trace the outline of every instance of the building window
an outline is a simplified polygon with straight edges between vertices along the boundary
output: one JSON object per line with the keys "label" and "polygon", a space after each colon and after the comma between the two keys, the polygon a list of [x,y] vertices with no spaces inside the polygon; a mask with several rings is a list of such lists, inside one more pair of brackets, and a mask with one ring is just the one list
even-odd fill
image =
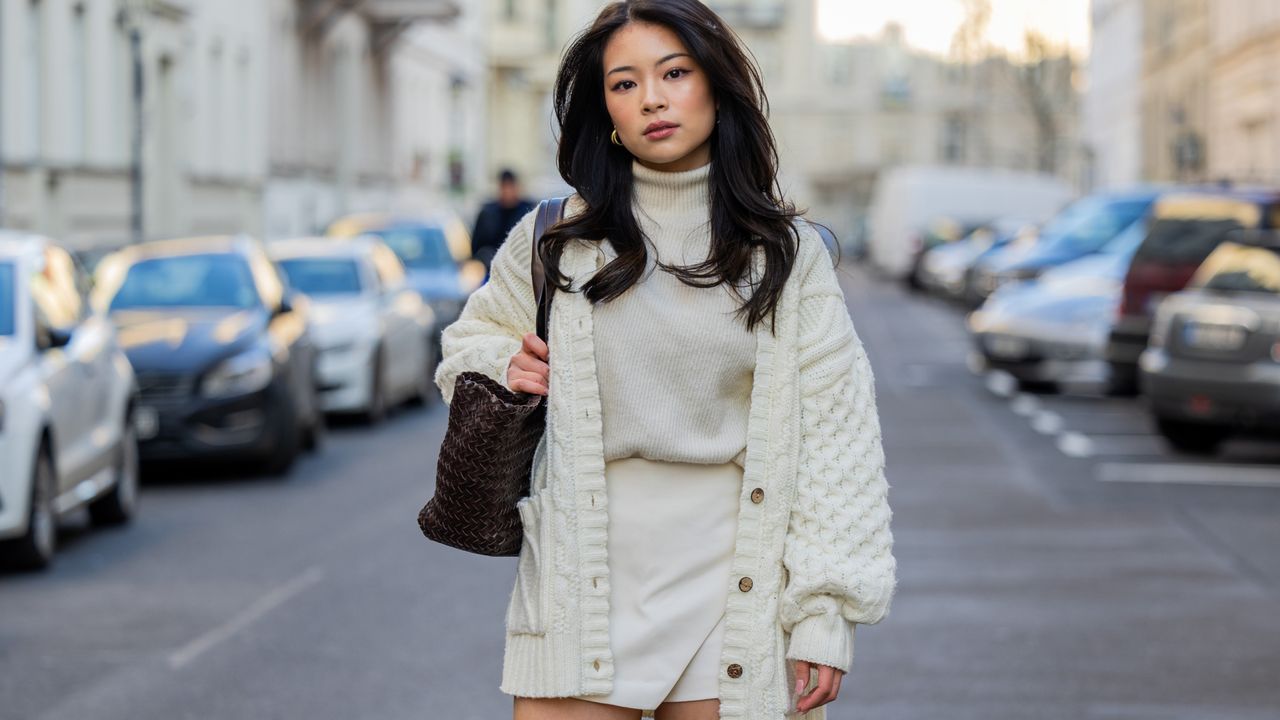
{"label": "building window", "polygon": [[944,127],[943,148],[943,162],[950,164],[962,164],[965,160],[966,125],[964,118],[957,115],[951,115],[946,118]]}
{"label": "building window", "polygon": [[28,5],[26,41],[25,48],[27,74],[24,97],[22,103],[26,109],[30,156],[32,160],[37,161],[42,157],[43,84],[44,67],[42,47],[43,33],[43,15],[44,7],[41,0],[30,0]]}
{"label": "building window", "polygon": [[550,50],[556,50],[558,47],[558,36],[559,4],[557,0],[547,0],[546,6],[545,27],[545,35],[546,47]]}
{"label": "building window", "polygon": [[86,30],[86,12],[84,3],[79,3],[74,6],[72,19],[71,66],[70,111],[71,115],[70,121],[73,128],[71,140],[71,148],[72,158],[78,162],[85,162],[87,153],[88,115],[88,54]]}

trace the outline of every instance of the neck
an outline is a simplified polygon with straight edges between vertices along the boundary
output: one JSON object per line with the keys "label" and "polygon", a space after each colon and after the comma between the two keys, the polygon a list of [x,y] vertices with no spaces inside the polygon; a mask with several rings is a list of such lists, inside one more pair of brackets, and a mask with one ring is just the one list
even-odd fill
{"label": "neck", "polygon": [[692,169],[676,172],[666,172],[650,168],[633,161],[634,200],[637,206],[650,216],[672,219],[684,217],[696,222],[706,222],[709,212],[709,179],[711,167],[709,163]]}

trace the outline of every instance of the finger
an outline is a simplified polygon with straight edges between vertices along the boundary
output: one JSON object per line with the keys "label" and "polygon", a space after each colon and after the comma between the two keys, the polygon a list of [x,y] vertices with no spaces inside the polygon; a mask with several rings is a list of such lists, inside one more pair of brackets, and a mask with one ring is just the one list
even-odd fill
{"label": "finger", "polygon": [[810,675],[810,664],[806,661],[796,661],[795,666],[796,679],[795,688],[795,694],[797,698],[801,697],[803,692],[809,681]]}
{"label": "finger", "polygon": [[513,370],[509,375],[509,379],[513,381],[519,381],[525,383],[529,383],[536,385],[545,389],[548,386],[547,379],[535,373],[525,371]]}
{"label": "finger", "polygon": [[512,364],[519,370],[536,374],[544,378],[549,377],[549,365],[533,356],[522,352],[512,357]]}
{"label": "finger", "polygon": [[520,392],[537,395],[547,395],[547,387],[537,381],[524,377],[510,379],[510,389],[516,392]]}
{"label": "finger", "polygon": [[546,343],[534,333],[526,333],[523,338],[523,348],[539,359],[547,360],[548,354],[548,348]]}
{"label": "finger", "polygon": [[833,699],[834,679],[835,669],[828,666],[819,666],[819,675],[818,684],[813,694],[814,706],[815,707],[825,704]]}
{"label": "finger", "polygon": [[827,666],[817,665],[818,681],[815,687],[804,697],[803,702],[797,704],[797,709],[803,712],[807,712],[828,702],[832,699],[831,692],[833,685],[833,676],[835,669]]}
{"label": "finger", "polygon": [[839,695],[842,680],[845,674],[844,672],[837,670],[835,674],[833,688],[831,694],[831,700],[834,701]]}

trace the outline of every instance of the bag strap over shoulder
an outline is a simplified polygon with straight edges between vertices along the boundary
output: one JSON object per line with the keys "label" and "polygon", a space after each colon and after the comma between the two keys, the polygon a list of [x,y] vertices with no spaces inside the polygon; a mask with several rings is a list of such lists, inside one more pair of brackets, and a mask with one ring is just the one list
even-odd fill
{"label": "bag strap over shoulder", "polygon": [[548,228],[562,220],[567,197],[558,197],[540,201],[535,218],[534,234],[531,255],[531,276],[537,302],[537,334],[542,340],[547,341],[547,328],[552,292],[547,292],[546,274],[540,253],[541,241]]}

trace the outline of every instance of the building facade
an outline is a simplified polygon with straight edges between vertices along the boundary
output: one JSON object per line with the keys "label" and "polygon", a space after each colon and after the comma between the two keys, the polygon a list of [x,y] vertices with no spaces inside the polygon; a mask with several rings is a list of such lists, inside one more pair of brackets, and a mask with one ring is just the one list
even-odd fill
{"label": "building facade", "polygon": [[1209,10],[1210,42],[1212,56],[1207,103],[1208,154],[1206,167],[1209,178],[1280,185],[1280,4],[1269,0],[1233,0],[1211,3]]}
{"label": "building facade", "polygon": [[1142,93],[1143,41],[1143,0],[1093,0],[1091,7],[1091,48],[1088,64],[1088,85],[1083,99],[1082,132],[1089,155],[1087,185],[1094,189],[1111,189],[1134,185],[1143,178]]}
{"label": "building facade", "polygon": [[[474,41],[483,32],[470,24],[471,40],[447,45],[438,36],[466,23],[464,4],[453,0],[369,0],[355,10],[324,0],[17,0],[0,3],[0,205],[0,225],[46,233],[79,250],[111,248],[130,241],[210,233],[297,234],[316,231],[335,216],[351,210],[387,208],[399,202],[466,202],[466,190],[457,167],[473,162],[483,140],[444,134],[429,120],[415,124],[410,116],[448,116],[461,129],[479,124],[483,55]],[[422,34],[423,23],[438,30]]]}
{"label": "building facade", "polygon": [[[973,165],[1046,170],[1079,182],[1082,176],[1079,106],[1075,61],[1064,55],[1048,55],[1032,66],[1000,57],[983,56],[963,62],[929,55],[908,46],[899,30],[889,27],[879,39],[847,43],[821,42],[815,24],[815,0],[711,0],[707,1],[742,38],[761,68],[771,105],[771,119],[781,155],[781,180],[788,197],[843,235],[858,234],[876,179],[884,168],[904,163]],[[534,194],[547,195],[565,190],[554,165],[555,138],[551,104],[552,85],[561,50],[605,3],[594,0],[490,0],[490,174],[507,165],[524,173]]]}
{"label": "building facade", "polygon": [[1208,141],[1208,88],[1211,62],[1209,0],[1144,0],[1143,7],[1142,155],[1143,177],[1151,181],[1193,182],[1207,180],[1211,151]]}

